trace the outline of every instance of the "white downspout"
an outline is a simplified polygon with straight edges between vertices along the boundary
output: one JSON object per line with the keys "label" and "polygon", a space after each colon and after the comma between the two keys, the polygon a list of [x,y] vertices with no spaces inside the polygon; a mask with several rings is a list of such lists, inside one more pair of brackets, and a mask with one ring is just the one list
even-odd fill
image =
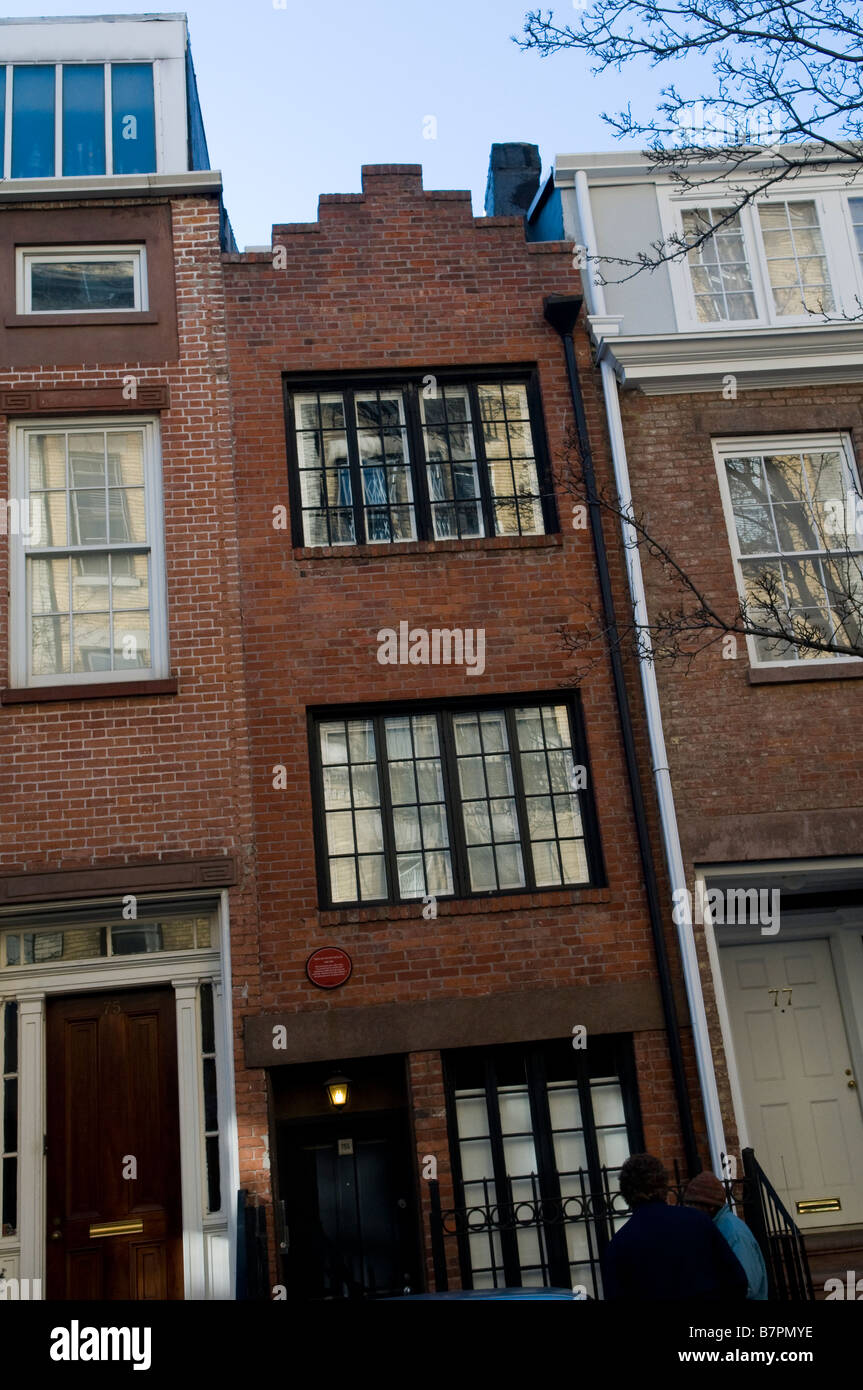
{"label": "white downspout", "polygon": [[[639,667],[646,710],[652,768],[659,806],[663,843],[672,892],[673,902],[686,904],[686,912],[675,911],[678,940],[693,1031],[698,1074],[701,1087],[713,1172],[726,1177],[724,1130],[692,925],[691,904],[677,824],[654,664],[649,656],[651,645],[646,599],[637,533],[628,517],[633,516],[631,489],[620,408],[617,379],[611,362],[604,356],[600,366],[622,530],[627,573],[634,618],[640,633]],[[582,241],[589,256],[595,253],[596,241],[586,171],[578,170],[574,177]],[[601,316],[607,313],[603,286],[594,284],[589,261],[583,279],[589,313]]]}

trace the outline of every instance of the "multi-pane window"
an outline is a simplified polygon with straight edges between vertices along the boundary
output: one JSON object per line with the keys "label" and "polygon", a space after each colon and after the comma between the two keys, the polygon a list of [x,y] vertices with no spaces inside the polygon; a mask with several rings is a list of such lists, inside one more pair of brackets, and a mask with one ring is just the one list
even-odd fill
{"label": "multi-pane window", "polygon": [[[841,436],[812,437],[808,440],[725,442],[716,446],[741,594],[747,602],[751,618],[772,625],[764,601],[772,598],[789,629],[802,637],[813,628],[826,640],[860,645],[863,608],[863,538],[857,530],[859,486],[848,439]],[[768,636],[752,638],[759,663],[781,663],[805,659],[822,659],[831,655]]]}
{"label": "multi-pane window", "polygon": [[586,828],[589,812],[586,768],[575,730],[575,708],[560,700],[535,704],[517,701],[485,705],[317,718],[314,723],[313,762],[318,808],[323,900],[333,905],[380,901],[411,901],[427,896],[462,896],[590,883],[598,873]]}
{"label": "multi-pane window", "polygon": [[0,932],[0,969],[20,969],[47,963],[66,962],[75,963],[92,960],[198,950],[210,950],[214,944],[211,912],[194,911],[179,914],[163,907],[138,903],[135,919],[127,920],[119,907],[90,908],[83,921],[70,924],[68,914],[47,912],[34,923],[18,923]]}
{"label": "multi-pane window", "polygon": [[81,247],[19,248],[17,252],[17,305],[19,314],[116,312],[124,310],[137,311],[148,308],[145,250],[142,246]]}
{"label": "multi-pane window", "polygon": [[758,208],[759,219],[769,282],[777,315],[800,315],[810,312],[816,314],[833,311],[834,305],[823,241],[814,200],[760,204]]}
{"label": "multi-pane window", "polygon": [[158,488],[158,455],[155,423],[96,421],[62,427],[21,425],[12,431],[18,512],[11,528],[15,545],[13,637],[17,683],[39,685],[165,675],[167,662]]}
{"label": "multi-pane window", "polygon": [[157,172],[153,63],[68,64],[14,64],[1,67],[4,117],[6,88],[11,87],[11,168],[3,171],[5,177],[26,178],[64,177]]}
{"label": "multi-pane window", "polygon": [[202,1088],[203,1092],[204,1152],[207,1189],[207,1207],[209,1214],[221,1210],[221,1184],[219,1142],[218,1097],[213,984],[206,982],[200,985]]}
{"label": "multi-pane window", "polygon": [[681,211],[682,231],[688,245],[687,267],[697,324],[718,324],[759,321],[778,322],[789,319],[830,314],[836,308],[828,260],[816,199],[798,199],[783,201],[761,201],[754,207],[735,210],[731,204],[710,204]]}
{"label": "multi-pane window", "polygon": [[18,1004],[13,1000],[0,1005],[0,1099],[2,1103],[0,1138],[0,1236],[14,1236],[17,1228],[18,1130]]}
{"label": "multi-pane window", "polygon": [[595,1297],[599,1291],[598,1253],[624,1215],[619,1197],[615,1202],[615,1217],[601,1218],[603,1201],[617,1191],[620,1168],[639,1139],[637,1113],[631,1080],[631,1057],[626,1040],[599,1037],[582,1053],[565,1041],[444,1053],[457,1205],[469,1210],[466,1221],[450,1220],[450,1229],[461,1230],[460,1255],[463,1273],[475,1289],[515,1284],[526,1286],[582,1284]]}
{"label": "multi-pane window", "polygon": [[296,543],[313,546],[400,542],[422,538],[440,540],[499,535],[538,534],[554,528],[553,505],[546,485],[534,384],[527,380],[439,381],[430,374],[421,379],[384,384],[339,384],[324,388],[296,388],[288,392],[289,432],[292,443],[292,478]]}
{"label": "multi-pane window", "polygon": [[698,322],[747,320],[757,317],[757,307],[739,212],[732,213],[729,207],[705,207],[685,211],[682,216],[684,233],[689,244],[716,228],[714,233],[687,252]]}

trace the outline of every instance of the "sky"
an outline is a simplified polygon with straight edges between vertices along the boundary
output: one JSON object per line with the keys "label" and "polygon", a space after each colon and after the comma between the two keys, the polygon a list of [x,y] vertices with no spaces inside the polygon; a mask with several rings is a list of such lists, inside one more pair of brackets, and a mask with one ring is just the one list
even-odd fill
{"label": "sky", "polygon": [[[595,77],[585,58],[567,51],[545,59],[519,50],[509,36],[521,33],[529,2],[515,0],[284,0],[211,0],[192,0],[175,8],[187,14],[211,163],[223,173],[226,204],[239,246],[269,244],[272,223],[316,220],[318,194],[360,192],[362,164],[422,163],[426,188],[471,189],[475,213],[482,214],[491,143],[524,140],[538,145],[546,174],[556,154],[622,148],[600,118],[601,110],[616,112],[630,100],[637,114],[652,112],[667,74],[644,67]],[[145,5],[115,0],[92,5],[76,0],[11,0],[6,18],[143,13]],[[561,22],[576,18],[571,0],[552,5]]]}

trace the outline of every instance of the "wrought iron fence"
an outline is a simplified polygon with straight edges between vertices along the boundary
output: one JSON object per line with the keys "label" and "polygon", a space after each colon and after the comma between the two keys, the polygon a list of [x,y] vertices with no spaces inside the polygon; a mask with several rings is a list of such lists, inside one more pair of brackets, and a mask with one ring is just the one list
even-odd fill
{"label": "wrought iron fence", "polygon": [[[507,1178],[504,1192],[492,1179],[483,1180],[483,1201],[445,1210],[441,1205],[438,1183],[431,1182],[430,1231],[436,1291],[448,1290],[447,1249],[455,1242],[463,1288],[535,1285],[562,1287],[582,1286],[590,1298],[602,1297],[600,1262],[603,1250],[631,1213],[617,1186],[619,1169],[602,1168],[600,1191],[592,1187],[589,1171],[582,1169],[560,1174],[560,1193],[542,1193],[536,1174]],[[743,1213],[761,1248],[768,1271],[770,1299],[805,1302],[813,1297],[803,1237],[757,1162],[751,1148],[743,1151],[744,1176],[723,1181],[729,1202]],[[681,1204],[687,1182],[676,1161],[667,1199]]]}

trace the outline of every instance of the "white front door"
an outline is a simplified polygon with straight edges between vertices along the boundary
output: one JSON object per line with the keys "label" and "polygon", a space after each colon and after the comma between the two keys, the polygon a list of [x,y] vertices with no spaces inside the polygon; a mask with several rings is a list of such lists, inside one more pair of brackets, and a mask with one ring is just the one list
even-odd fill
{"label": "white front door", "polygon": [[[722,948],[722,968],[750,1143],[761,1165],[794,1220],[803,1230],[863,1222],[863,1121],[836,984],[829,944],[825,939]],[[816,1212],[797,1205],[835,1200],[840,1207]]]}

